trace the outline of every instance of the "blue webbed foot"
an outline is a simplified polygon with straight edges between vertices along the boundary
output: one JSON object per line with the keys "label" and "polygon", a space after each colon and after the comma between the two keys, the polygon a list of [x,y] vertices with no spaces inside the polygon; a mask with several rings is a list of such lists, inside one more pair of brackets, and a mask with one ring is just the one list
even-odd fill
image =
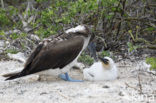
{"label": "blue webbed foot", "polygon": [[84,82],[81,80],[77,80],[73,79],[70,77],[69,77],[68,73],[64,73],[66,74],[61,74],[58,76],[62,79],[66,81],[73,82]]}

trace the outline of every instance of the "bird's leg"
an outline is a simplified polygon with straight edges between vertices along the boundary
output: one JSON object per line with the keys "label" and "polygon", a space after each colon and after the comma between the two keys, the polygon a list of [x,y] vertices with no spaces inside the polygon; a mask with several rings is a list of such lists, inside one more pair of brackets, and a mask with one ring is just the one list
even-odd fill
{"label": "bird's leg", "polygon": [[84,82],[81,80],[77,80],[73,79],[70,77],[69,77],[68,73],[64,73],[66,74],[61,74],[58,76],[62,79],[66,81],[73,82]]}

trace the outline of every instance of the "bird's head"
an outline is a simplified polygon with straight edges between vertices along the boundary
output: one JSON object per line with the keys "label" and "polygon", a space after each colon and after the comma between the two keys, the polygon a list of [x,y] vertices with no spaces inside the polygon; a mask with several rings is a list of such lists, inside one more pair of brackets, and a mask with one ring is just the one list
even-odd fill
{"label": "bird's head", "polygon": [[102,66],[106,69],[110,69],[114,67],[112,66],[115,66],[115,64],[113,60],[109,57],[105,57],[103,58],[99,57],[100,61],[102,62]]}
{"label": "bird's head", "polygon": [[90,28],[85,25],[79,25],[74,28],[71,28],[65,31],[65,33],[69,34],[73,34],[79,36],[90,37],[91,35]]}

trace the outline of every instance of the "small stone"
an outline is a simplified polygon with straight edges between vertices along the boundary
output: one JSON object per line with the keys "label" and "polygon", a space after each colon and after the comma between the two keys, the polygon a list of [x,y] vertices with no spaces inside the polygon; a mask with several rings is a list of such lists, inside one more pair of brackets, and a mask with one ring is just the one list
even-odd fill
{"label": "small stone", "polygon": [[9,41],[4,42],[8,45],[9,43]]}
{"label": "small stone", "polygon": [[15,33],[20,33],[21,31],[16,29],[11,32]]}
{"label": "small stone", "polygon": [[22,95],[27,91],[25,90],[21,90],[16,94],[21,95]]}
{"label": "small stone", "polygon": [[40,95],[49,94],[47,92],[43,92],[41,93],[40,94]]}
{"label": "small stone", "polygon": [[31,39],[36,41],[40,41],[40,39],[37,35],[33,35],[33,33],[30,37]]}
{"label": "small stone", "polygon": [[1,40],[0,41],[0,47],[4,47],[5,46],[5,42]]}
{"label": "small stone", "polygon": [[88,98],[93,98],[93,96],[88,96]]}
{"label": "small stone", "polygon": [[121,90],[119,93],[119,96],[124,96],[123,92]]}
{"label": "small stone", "polygon": [[3,94],[3,92],[0,92],[0,94]]}
{"label": "small stone", "polygon": [[101,88],[111,88],[107,85],[105,85]]}

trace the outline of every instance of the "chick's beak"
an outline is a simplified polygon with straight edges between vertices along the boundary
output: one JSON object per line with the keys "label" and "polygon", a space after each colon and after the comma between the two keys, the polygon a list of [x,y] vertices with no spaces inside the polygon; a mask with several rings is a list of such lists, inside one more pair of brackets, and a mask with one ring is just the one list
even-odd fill
{"label": "chick's beak", "polygon": [[107,65],[108,63],[108,59],[103,58],[99,57],[99,58],[103,63]]}

